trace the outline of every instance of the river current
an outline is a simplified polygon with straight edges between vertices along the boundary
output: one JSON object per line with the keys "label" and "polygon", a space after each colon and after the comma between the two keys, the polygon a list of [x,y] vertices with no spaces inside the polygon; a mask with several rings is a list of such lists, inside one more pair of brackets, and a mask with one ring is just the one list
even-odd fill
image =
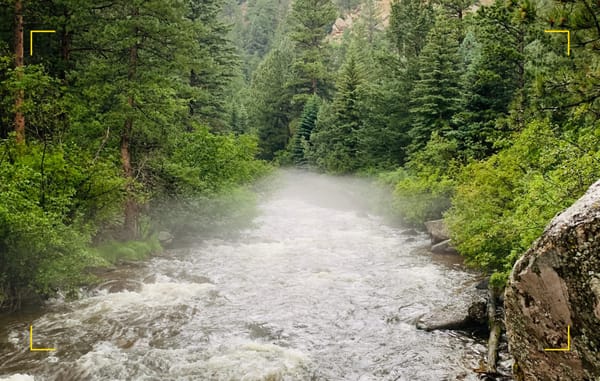
{"label": "river current", "polygon": [[[285,380],[408,381],[478,380],[472,368],[477,368],[485,350],[484,341],[463,333],[448,331],[424,332],[414,327],[420,316],[442,306],[465,303],[464,289],[474,284],[476,275],[465,270],[460,264],[437,259],[428,252],[426,235],[410,236],[364,208],[365,188],[356,188],[354,183],[320,175],[284,171],[278,175],[275,188],[259,201],[259,214],[250,226],[232,237],[205,239],[190,248],[170,250],[141,264],[124,266],[106,276],[106,281],[75,302],[50,302],[39,313],[15,315],[0,321],[0,380],[136,380],[281,381]],[[29,351],[29,325],[33,326],[33,347],[56,347],[52,352]]]}

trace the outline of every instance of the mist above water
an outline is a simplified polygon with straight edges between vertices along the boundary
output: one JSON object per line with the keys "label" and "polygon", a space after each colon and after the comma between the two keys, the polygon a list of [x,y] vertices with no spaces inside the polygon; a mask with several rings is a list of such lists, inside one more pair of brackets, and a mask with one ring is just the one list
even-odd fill
{"label": "mist above water", "polygon": [[88,297],[74,302],[50,305],[42,315],[33,320],[36,342],[57,348],[56,352],[28,352],[28,327],[31,321],[9,320],[3,333],[0,357],[0,379],[18,373],[34,376],[36,380],[342,380],[478,380],[471,369],[476,367],[485,347],[476,339],[454,332],[425,332],[415,329],[415,322],[421,316],[438,306],[465,302],[461,292],[475,277],[458,266],[435,262],[425,250],[426,238],[423,234],[409,243],[401,229],[387,225],[382,218],[372,213],[369,205],[381,195],[365,181],[353,178],[337,178],[297,171],[283,171],[276,176],[259,204],[259,214],[249,227],[233,238],[204,240],[191,248],[172,250],[139,266],[117,271]]}

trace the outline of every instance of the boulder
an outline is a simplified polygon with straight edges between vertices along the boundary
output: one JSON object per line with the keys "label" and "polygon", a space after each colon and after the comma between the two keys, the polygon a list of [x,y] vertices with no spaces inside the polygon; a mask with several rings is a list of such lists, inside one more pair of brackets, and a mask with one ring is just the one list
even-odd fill
{"label": "boulder", "polygon": [[166,246],[164,245],[169,245],[173,242],[174,238],[174,237],[170,232],[164,231],[160,231],[158,234],[158,239],[161,244],[161,245]]}
{"label": "boulder", "polygon": [[486,326],[487,320],[487,314],[486,310],[487,306],[486,300],[482,298],[477,298],[467,305],[460,306],[454,305],[445,306],[432,311],[420,318],[416,325],[417,328],[425,331],[442,330],[455,330],[478,329]]}
{"label": "boulder", "polygon": [[446,240],[433,245],[430,249],[431,252],[438,254],[454,255],[458,254],[458,253],[455,248],[451,246],[450,238]]}
{"label": "boulder", "polygon": [[425,221],[425,226],[431,238],[431,244],[435,244],[449,239],[449,232],[442,218],[438,220]]}
{"label": "boulder", "polygon": [[[505,293],[505,320],[510,351],[515,360],[515,375],[517,380],[537,381],[554,380],[568,381],[600,379],[600,181],[591,187],[585,195],[569,208],[552,220],[542,235],[516,263],[512,271]],[[561,351],[544,351],[548,349],[565,348]],[[570,326],[570,340],[566,335]]]}

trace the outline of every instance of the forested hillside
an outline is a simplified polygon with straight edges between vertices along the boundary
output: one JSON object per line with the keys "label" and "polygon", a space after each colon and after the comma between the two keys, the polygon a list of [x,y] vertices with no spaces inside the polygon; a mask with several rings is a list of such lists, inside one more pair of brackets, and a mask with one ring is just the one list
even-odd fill
{"label": "forested hillside", "polygon": [[[554,214],[573,203],[600,175],[600,5],[586,0],[558,1],[501,0],[483,5],[470,0],[393,0],[389,17],[380,3],[369,0],[357,4],[333,3],[326,0],[294,0],[285,19],[277,19],[287,4],[279,3],[268,13],[260,1],[246,3],[247,42],[245,46],[249,85],[242,98],[249,128],[258,131],[260,157],[287,165],[313,168],[336,174],[358,173],[375,175],[395,189],[394,212],[407,223],[419,226],[426,220],[444,217],[450,228],[453,241],[469,263],[492,274],[495,285],[502,285],[515,259],[534,241]],[[353,23],[343,31],[343,38],[327,38],[335,19],[351,10]],[[273,16],[258,38],[253,26],[252,12]],[[570,31],[569,51],[566,33],[545,33],[545,29]]]}
{"label": "forested hillside", "polygon": [[[265,161],[333,173],[372,175],[394,190],[393,212],[408,224],[419,226],[426,220],[444,217],[451,229],[453,242],[471,264],[492,274],[496,285],[501,285],[515,259],[530,245],[553,215],[572,203],[600,176],[600,3],[587,0],[498,0],[485,6],[470,0],[393,0],[390,8],[373,0],[156,0],[144,1],[2,0],[0,37],[0,305],[15,306],[21,294],[31,291],[47,296],[59,289],[72,289],[87,280],[83,269],[116,260],[115,255],[103,255],[106,245],[134,257],[157,249],[157,231],[189,229],[191,216],[210,221],[211,200],[245,186],[269,170]],[[352,25],[341,30],[333,23],[351,13]],[[549,28],[570,31],[570,51],[565,33],[544,33]],[[30,53],[30,30],[51,30],[55,33],[35,33]]]}

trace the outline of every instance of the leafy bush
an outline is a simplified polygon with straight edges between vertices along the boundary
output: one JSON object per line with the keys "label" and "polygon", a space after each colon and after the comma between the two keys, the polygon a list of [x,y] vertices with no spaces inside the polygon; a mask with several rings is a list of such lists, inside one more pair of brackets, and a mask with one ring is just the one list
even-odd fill
{"label": "leafy bush", "polygon": [[14,147],[12,140],[0,141],[0,242],[0,289],[4,290],[4,303],[10,303],[8,299],[20,290],[28,290],[47,295],[58,288],[72,288],[86,281],[82,269],[99,261],[86,249],[99,222],[106,221],[116,211],[114,203],[121,199],[119,188],[121,181],[117,171],[110,163],[94,162],[75,147],[55,145],[30,144],[26,147]]}
{"label": "leafy bush", "polygon": [[414,226],[419,226],[428,220],[441,218],[443,212],[449,208],[455,184],[454,178],[458,169],[458,165],[453,158],[456,150],[456,144],[439,136],[434,134],[425,149],[414,154],[406,166],[381,177],[383,183],[394,183],[394,196],[393,207],[405,222]]}
{"label": "leafy bush", "polygon": [[459,177],[456,192],[450,209],[445,215],[454,243],[470,264],[496,273],[492,280],[500,287],[505,281],[515,261],[543,231],[553,216],[570,205],[585,192],[588,187],[600,177],[600,154],[597,149],[600,144],[600,137],[592,130],[583,129],[577,134],[567,132],[563,133],[546,122],[534,121],[522,132],[516,136],[513,145],[484,161],[474,162],[464,167]]}

